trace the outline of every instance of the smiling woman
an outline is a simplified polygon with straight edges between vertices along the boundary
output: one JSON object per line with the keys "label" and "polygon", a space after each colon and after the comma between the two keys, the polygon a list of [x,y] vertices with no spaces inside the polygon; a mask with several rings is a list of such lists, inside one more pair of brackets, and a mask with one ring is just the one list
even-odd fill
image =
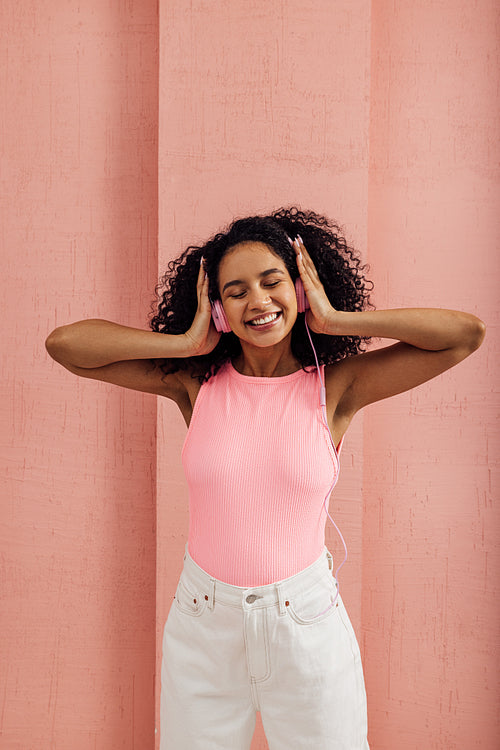
{"label": "smiling woman", "polygon": [[[164,630],[161,705],[161,750],[204,750],[207,746],[236,750],[249,749],[258,710],[270,745],[283,747],[293,735],[294,748],[368,750],[366,700],[359,648],[340,595],[331,553],[325,546],[326,507],[339,473],[338,450],[353,416],[364,406],[417,386],[460,362],[482,343],[485,325],[471,313],[439,309],[370,310],[370,287],[359,259],[329,220],[312,212],[284,209],[267,216],[240,219],[201,247],[189,247],[167,270],[149,333],[105,321],[81,321],[55,330],[46,340],[50,355],[74,373],[165,396],[176,402],[189,428],[181,455],[189,489],[190,525],[183,570]],[[397,343],[369,352],[362,351],[371,336],[393,339]]]}

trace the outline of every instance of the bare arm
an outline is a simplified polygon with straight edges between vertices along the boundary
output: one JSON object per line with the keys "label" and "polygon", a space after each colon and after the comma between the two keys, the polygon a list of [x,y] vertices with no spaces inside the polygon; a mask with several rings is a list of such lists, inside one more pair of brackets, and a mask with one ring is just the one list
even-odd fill
{"label": "bare arm", "polygon": [[53,358],[71,372],[83,377],[101,380],[137,390],[164,395],[178,400],[180,394],[185,390],[176,374],[164,376],[159,366],[152,366],[150,360],[155,360],[198,356],[212,350],[220,339],[211,322],[208,295],[208,284],[204,277],[204,272],[201,267],[197,286],[198,308],[190,329],[183,334],[175,335],[146,331],[121,325],[110,321],[95,319],[84,320],[57,328],[46,339],[46,349]]}
{"label": "bare arm", "polygon": [[415,308],[357,312],[337,311],[331,306],[313,263],[303,244],[296,241],[297,263],[310,306],[306,319],[312,330],[328,335],[350,336],[354,335],[393,339],[400,342],[387,347],[348,358],[328,369],[327,378],[337,395],[337,414],[348,419],[358,410],[372,402],[392,396],[417,386],[434,377],[463,360],[479,347],[485,335],[485,325],[477,316],[461,311],[431,308]]}
{"label": "bare arm", "polygon": [[340,312],[333,309],[326,323],[324,333],[331,335],[356,335],[395,339],[419,348],[434,351],[453,348],[469,348],[471,352],[479,346],[484,336],[485,327],[481,320],[472,314],[453,310],[430,308],[404,308],[399,309],[359,312]]}
{"label": "bare arm", "polygon": [[105,320],[88,319],[57,328],[46,339],[46,348],[50,355],[57,361],[63,364],[67,363],[79,368],[98,368],[119,361],[142,359],[163,359],[191,356],[189,343],[185,335],[171,335],[146,331],[125,326]]}
{"label": "bare arm", "polygon": [[370,336],[397,339],[399,343],[349,358],[342,369],[345,377],[345,388],[339,408],[352,414],[372,402],[392,396],[417,386],[436,376],[459,363],[479,347],[485,335],[485,324],[475,316],[464,312],[437,309],[411,308],[404,309],[373,311],[357,313],[337,313],[336,331],[341,331],[348,335]]}
{"label": "bare arm", "polygon": [[181,385],[174,373],[165,377],[159,366],[152,365],[150,359],[167,359],[173,357],[185,356],[186,347],[181,336],[172,336],[130,328],[109,321],[92,319],[81,321],[55,329],[46,339],[46,348],[52,358],[71,372],[82,377],[99,380],[135,390],[157,394],[178,400],[181,394]]}

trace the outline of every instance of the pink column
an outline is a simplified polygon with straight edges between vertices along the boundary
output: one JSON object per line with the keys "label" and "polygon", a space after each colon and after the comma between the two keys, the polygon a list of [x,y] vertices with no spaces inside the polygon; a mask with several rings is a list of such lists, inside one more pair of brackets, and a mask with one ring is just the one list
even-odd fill
{"label": "pink column", "polygon": [[[160,242],[160,269],[190,244],[199,244],[236,216],[269,211],[282,205],[301,204],[347,224],[350,240],[363,247],[367,233],[369,54],[369,28],[370,8],[368,0],[318,1],[220,0],[216,3],[171,1],[160,3],[160,140],[159,144]],[[157,702],[159,698],[159,664],[162,631],[180,572],[188,528],[187,498],[179,454],[186,430],[175,406],[159,402],[158,481],[158,625]],[[343,449],[342,477],[336,488],[331,510],[349,541],[350,561],[343,574],[343,593],[357,628],[361,618],[361,521],[362,417],[356,421]],[[340,555],[341,547],[332,526],[327,525],[327,543]],[[252,747],[256,750],[267,747],[259,726]]]}
{"label": "pink column", "polygon": [[157,65],[156,2],[126,3],[100,0],[39,3],[8,0],[2,3],[0,84],[2,93],[2,292],[0,300],[3,335],[1,421],[3,468],[1,482],[2,534],[2,597],[0,631],[1,694],[0,743],[6,750],[151,748],[154,743],[155,594],[154,497],[155,464],[154,437],[156,415],[154,398],[73,377],[50,359],[43,346],[46,336],[55,326],[86,317],[99,317],[144,326],[156,277],[157,186],[156,181]]}
{"label": "pink column", "polygon": [[484,346],[455,369],[409,393],[370,407],[365,412],[364,439],[363,607],[362,624],[372,746],[378,750],[474,748],[495,749],[498,741],[498,655],[494,650],[498,608],[498,510],[493,508],[492,469],[498,459],[498,434],[494,425],[493,377],[498,371],[498,344],[493,333],[498,317],[498,69],[498,4],[494,0],[398,3],[379,1],[372,4],[372,60],[369,216],[369,259],[372,264],[378,307],[422,306],[465,309],[480,316],[490,328]]}

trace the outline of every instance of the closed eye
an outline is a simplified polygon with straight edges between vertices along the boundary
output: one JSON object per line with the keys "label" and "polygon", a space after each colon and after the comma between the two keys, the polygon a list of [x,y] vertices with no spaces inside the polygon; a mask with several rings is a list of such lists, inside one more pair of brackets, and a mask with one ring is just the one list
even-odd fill
{"label": "closed eye", "polygon": [[[281,280],[277,280],[273,282],[269,282],[263,285],[264,288],[272,288],[276,286],[280,283],[281,283]],[[231,298],[236,299],[242,298],[246,292],[245,290],[241,291],[241,292],[229,295]]]}

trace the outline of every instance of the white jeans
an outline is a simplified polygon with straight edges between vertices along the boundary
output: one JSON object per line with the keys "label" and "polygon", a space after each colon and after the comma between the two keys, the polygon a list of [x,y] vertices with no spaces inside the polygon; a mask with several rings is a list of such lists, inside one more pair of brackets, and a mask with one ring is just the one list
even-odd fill
{"label": "white jeans", "polygon": [[218,581],[201,569],[189,556],[186,545],[183,570],[164,630],[161,678],[160,750],[249,750],[253,734],[257,711],[261,711],[262,722],[270,750],[369,750],[367,738],[366,697],[359,649],[352,626],[340,598],[328,609],[337,592],[332,572],[332,557],[326,546],[318,561],[294,576],[269,585],[251,588],[234,586]]}

